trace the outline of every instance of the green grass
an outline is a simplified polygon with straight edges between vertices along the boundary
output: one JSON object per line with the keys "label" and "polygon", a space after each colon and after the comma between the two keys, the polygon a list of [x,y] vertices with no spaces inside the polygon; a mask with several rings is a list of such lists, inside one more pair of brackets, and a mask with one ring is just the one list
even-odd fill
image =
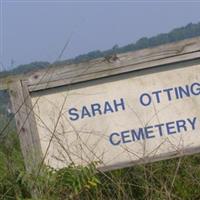
{"label": "green grass", "polygon": [[[144,165],[139,165],[127,168],[104,173],[97,170],[94,163],[86,167],[76,166],[72,165],[66,168],[57,171],[53,169],[43,166],[39,175],[38,176],[33,173],[27,173],[24,164],[17,135],[13,126],[13,125],[6,129],[6,133],[4,137],[0,137],[0,199],[10,200],[17,199],[65,200],[63,199],[86,200],[128,200],[132,199],[141,200],[145,199],[160,200],[170,199],[179,200],[196,200],[200,199],[200,155],[187,156],[175,159],[167,160]],[[0,130],[6,123],[6,118],[1,116],[0,123]],[[36,195],[31,197],[31,193]]]}

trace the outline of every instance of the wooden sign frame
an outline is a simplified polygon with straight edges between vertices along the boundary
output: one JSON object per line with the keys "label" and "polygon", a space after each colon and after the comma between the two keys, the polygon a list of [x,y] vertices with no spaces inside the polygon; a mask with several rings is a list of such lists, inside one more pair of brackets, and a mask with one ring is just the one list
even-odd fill
{"label": "wooden sign frame", "polygon": [[[47,69],[37,71],[32,74],[25,77],[20,76],[20,79],[13,79],[0,80],[1,89],[8,89],[10,94],[13,110],[15,114],[15,119],[20,141],[21,147],[27,170],[30,171],[43,161],[44,154],[43,156],[39,139],[39,135],[37,130],[35,117],[33,111],[33,107],[30,94],[37,91],[50,89],[73,84],[79,84],[90,81],[132,72],[136,73],[142,70],[159,67],[164,67],[167,65],[175,65],[179,63],[188,63],[186,62],[200,63],[200,37],[189,39],[174,43],[163,45],[157,47],[126,53],[116,55],[112,55],[106,58],[101,58],[82,63],[69,65],[58,66],[54,66]],[[164,155],[161,157],[152,159],[151,162],[153,161],[180,156],[177,154],[172,155]],[[114,166],[108,169],[119,168],[129,166],[135,163],[125,163],[119,166]],[[183,153],[186,154],[190,154],[200,151],[200,149],[193,149]],[[144,163],[147,161],[143,160],[139,163]],[[108,170],[107,167],[101,170]]]}

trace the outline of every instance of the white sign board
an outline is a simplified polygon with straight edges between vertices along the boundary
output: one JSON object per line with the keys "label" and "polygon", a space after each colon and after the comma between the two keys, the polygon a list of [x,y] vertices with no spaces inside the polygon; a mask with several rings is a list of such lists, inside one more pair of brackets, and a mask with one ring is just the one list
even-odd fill
{"label": "white sign board", "polygon": [[180,154],[187,149],[196,148],[200,146],[200,70],[200,65],[192,65],[187,67],[156,71],[153,73],[146,73],[136,72],[97,80],[71,86],[66,86],[41,92],[32,93],[32,103],[34,107],[34,111],[43,154],[46,155],[45,163],[56,168],[60,168],[68,165],[72,163],[79,165],[83,165],[95,161],[100,161],[98,167],[108,169],[116,168],[120,166],[127,166],[132,163],[147,162],[176,154]]}

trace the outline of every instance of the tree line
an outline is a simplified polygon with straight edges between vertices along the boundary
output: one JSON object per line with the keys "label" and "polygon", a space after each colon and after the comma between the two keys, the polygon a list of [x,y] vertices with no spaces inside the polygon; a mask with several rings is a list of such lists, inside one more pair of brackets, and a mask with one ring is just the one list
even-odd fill
{"label": "tree line", "polygon": [[198,23],[190,23],[184,27],[176,28],[171,31],[167,33],[162,33],[152,37],[143,37],[138,40],[134,43],[131,43],[127,45],[120,47],[116,44],[110,49],[104,51],[96,50],[89,52],[85,54],[79,55],[74,58],[60,61],[55,61],[57,62],[52,63],[41,61],[31,62],[33,63],[28,64],[20,65],[13,69],[9,71],[5,71],[0,73],[0,77],[6,76],[9,75],[28,73],[28,72],[33,71],[51,66],[56,66],[68,64],[74,64],[87,61],[98,58],[107,56],[108,55],[115,53],[122,53],[139,50],[141,49],[154,47],[160,45],[173,42],[179,41],[181,40],[190,38],[200,36],[200,22]]}

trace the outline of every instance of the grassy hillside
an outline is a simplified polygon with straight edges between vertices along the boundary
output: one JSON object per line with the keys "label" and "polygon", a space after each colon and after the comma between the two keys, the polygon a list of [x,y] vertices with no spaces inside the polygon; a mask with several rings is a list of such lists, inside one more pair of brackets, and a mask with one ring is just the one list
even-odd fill
{"label": "grassy hillside", "polygon": [[[4,140],[4,144],[0,146],[0,171],[1,175],[0,180],[0,199],[11,200],[16,199],[20,200],[24,199],[55,200],[66,200],[70,199],[77,200],[143,200],[200,200],[200,155],[189,156],[176,159],[167,160],[145,165],[141,165],[105,173],[99,172],[95,169],[95,165],[91,165],[87,167],[78,167],[70,166],[61,170],[57,171],[43,167],[40,171],[40,174],[28,173],[25,170],[18,144],[17,142],[16,135],[9,134],[11,137]],[[35,191],[36,197],[31,199],[31,191]]]}

